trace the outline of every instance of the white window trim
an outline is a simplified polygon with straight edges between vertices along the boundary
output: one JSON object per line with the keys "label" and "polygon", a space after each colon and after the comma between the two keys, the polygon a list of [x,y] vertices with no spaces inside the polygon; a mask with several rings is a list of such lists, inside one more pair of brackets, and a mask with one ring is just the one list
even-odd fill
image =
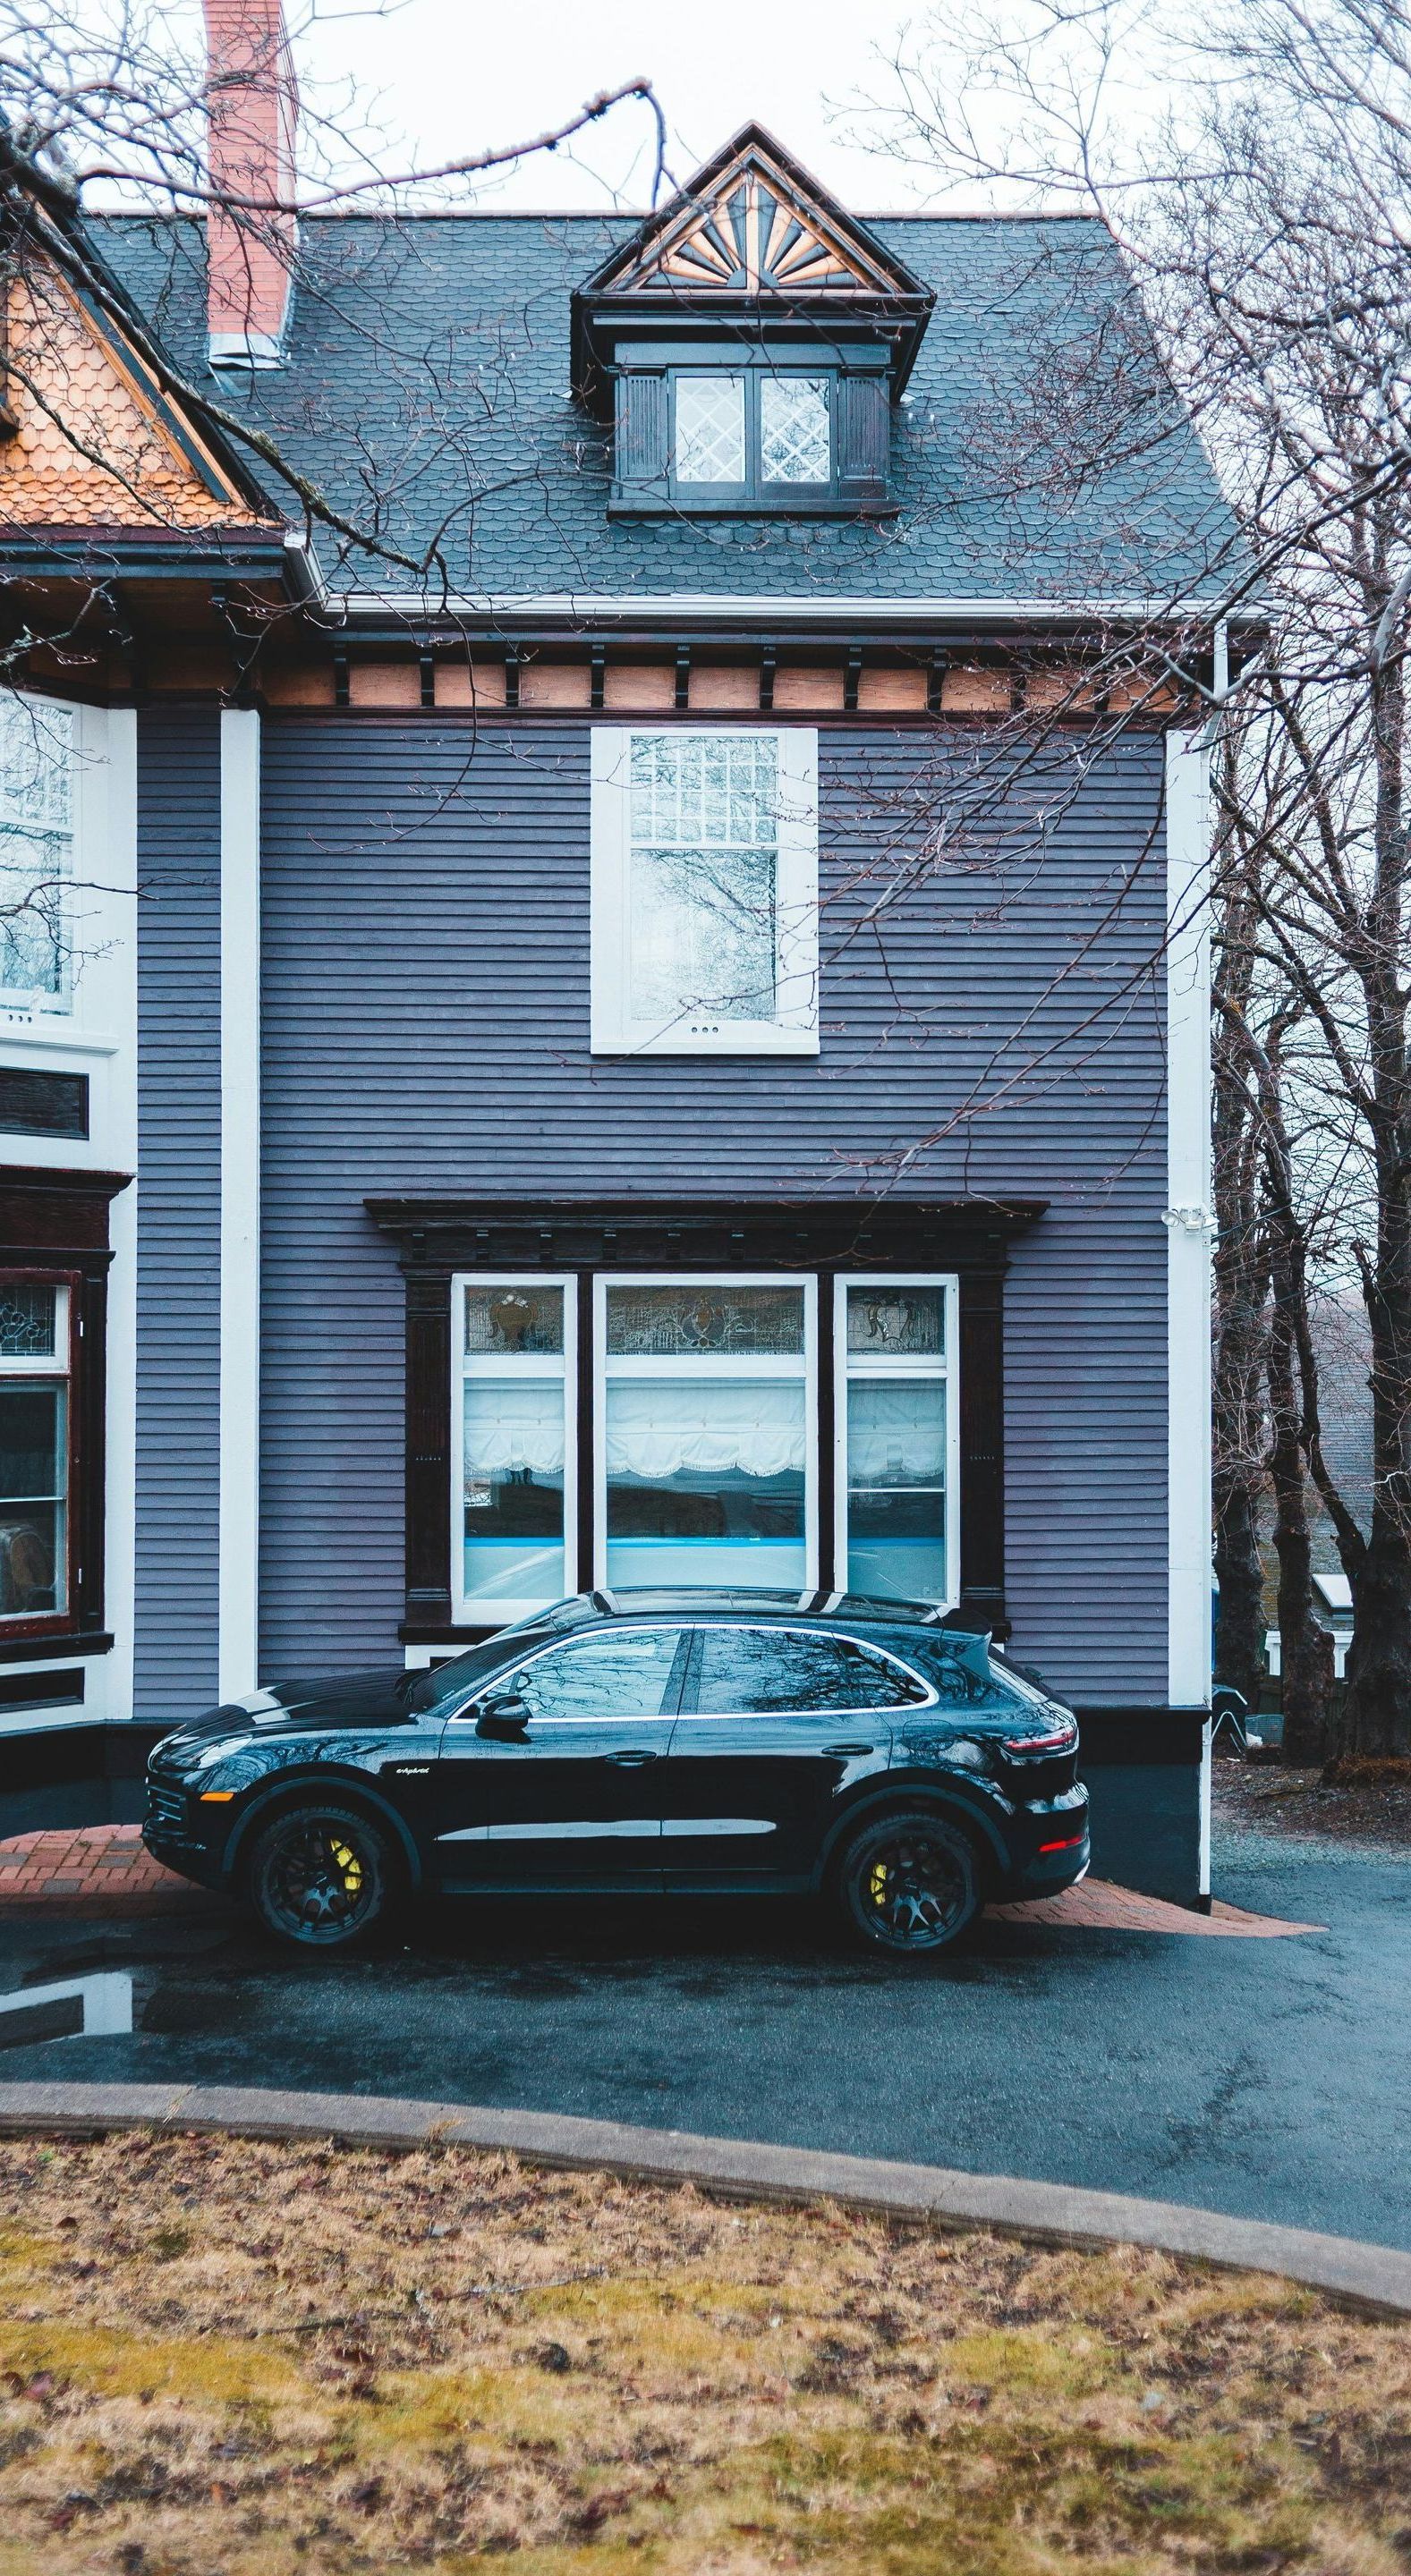
{"label": "white window trim", "polygon": [[[568,1597],[578,1589],[577,1507],[577,1276],[573,1273],[477,1270],[453,1275],[451,1283],[451,1593],[453,1622],[459,1626],[501,1628],[551,1605],[551,1597]],[[464,1589],[464,1306],[468,1288],[562,1289],[564,1297],[564,1345],[562,1364],[565,1416],[564,1483],[564,1595],[487,1601],[467,1598]],[[547,1353],[536,1371],[523,1362],[527,1373],[560,1375]]]}
{"label": "white window trim", "polygon": [[[848,1590],[848,1389],[849,1377],[904,1380],[925,1376],[939,1377],[947,1386],[945,1528],[947,1597],[934,1606],[940,1613],[956,1607],[960,1597],[960,1454],[958,1353],[959,1279],[957,1274],[869,1272],[837,1275],[834,1294],[834,1411],[835,1582],[841,1595]],[[861,1368],[850,1369],[847,1342],[847,1295],[851,1288],[940,1288],[944,1294],[944,1352],[934,1361],[901,1354],[868,1358]]]}
{"label": "white window trim", "polygon": [[[818,1576],[818,1458],[817,1279],[815,1274],[734,1271],[727,1273],[653,1272],[600,1272],[594,1279],[593,1345],[594,1349],[593,1421],[594,1439],[594,1587],[607,1590],[607,1386],[609,1374],[642,1377],[666,1374],[679,1363],[664,1359],[616,1359],[610,1373],[606,1345],[608,1289],[643,1287],[802,1288],[804,1299],[803,1387],[805,1419],[804,1578],[800,1591],[816,1591]],[[765,1356],[691,1355],[694,1370],[718,1377],[779,1376],[779,1359]]]}
{"label": "white window trim", "polygon": [[[595,725],[591,743],[591,1047],[593,1054],[700,1056],[816,1055],[819,1051],[818,976],[818,738],[816,728],[721,725],[688,727]],[[781,1013],[774,1021],[710,1021],[703,1015],[688,1015],[665,1026],[629,1019],[628,907],[630,882],[630,757],[633,738],[649,738],[669,729],[675,738],[768,733],[776,743],[780,794],[776,891],[781,953],[787,957]]]}

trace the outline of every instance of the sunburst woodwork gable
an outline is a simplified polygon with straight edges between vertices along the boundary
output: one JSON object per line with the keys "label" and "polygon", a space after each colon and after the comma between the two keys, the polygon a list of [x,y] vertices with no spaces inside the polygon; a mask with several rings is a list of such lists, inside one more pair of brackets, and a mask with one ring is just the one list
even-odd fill
{"label": "sunburst woodwork gable", "polygon": [[689,205],[664,235],[615,282],[622,291],[672,283],[691,289],[744,295],[785,296],[823,291],[875,295],[891,283],[874,262],[859,255],[815,207],[804,206],[779,174],[753,160],[732,169],[703,206]]}

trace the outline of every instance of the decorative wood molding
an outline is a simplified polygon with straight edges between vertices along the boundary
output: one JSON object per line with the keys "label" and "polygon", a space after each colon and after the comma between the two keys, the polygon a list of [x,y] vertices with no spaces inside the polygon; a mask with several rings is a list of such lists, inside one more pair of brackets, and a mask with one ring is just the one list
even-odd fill
{"label": "decorative wood molding", "polygon": [[0,1258],[18,1258],[31,1254],[100,1251],[108,1258],[108,1212],[112,1199],[131,1184],[131,1174],[52,1168],[0,1166]]}

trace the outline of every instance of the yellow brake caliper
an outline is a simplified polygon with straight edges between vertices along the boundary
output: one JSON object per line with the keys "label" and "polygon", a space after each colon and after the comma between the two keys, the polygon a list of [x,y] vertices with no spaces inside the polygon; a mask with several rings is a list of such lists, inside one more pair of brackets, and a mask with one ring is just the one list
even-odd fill
{"label": "yellow brake caliper", "polygon": [[345,1893],[351,1898],[357,1895],[361,1887],[363,1876],[362,1866],[356,1854],[350,1846],[343,1842],[334,1842],[330,1846],[335,1863],[341,1874]]}
{"label": "yellow brake caliper", "polygon": [[868,1888],[869,1896],[875,1907],[881,1907],[886,1899],[888,1884],[890,1873],[886,1863],[879,1862],[874,1867],[869,1877]]}

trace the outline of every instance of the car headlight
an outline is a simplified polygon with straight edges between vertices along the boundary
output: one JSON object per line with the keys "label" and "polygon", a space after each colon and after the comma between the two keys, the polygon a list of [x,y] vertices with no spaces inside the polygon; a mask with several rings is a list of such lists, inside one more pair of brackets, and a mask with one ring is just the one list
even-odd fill
{"label": "car headlight", "polygon": [[259,1757],[250,1753],[221,1754],[220,1748],[215,1748],[211,1757],[199,1767],[200,1786],[197,1794],[203,1799],[210,1797],[224,1801],[261,1777],[266,1767]]}

